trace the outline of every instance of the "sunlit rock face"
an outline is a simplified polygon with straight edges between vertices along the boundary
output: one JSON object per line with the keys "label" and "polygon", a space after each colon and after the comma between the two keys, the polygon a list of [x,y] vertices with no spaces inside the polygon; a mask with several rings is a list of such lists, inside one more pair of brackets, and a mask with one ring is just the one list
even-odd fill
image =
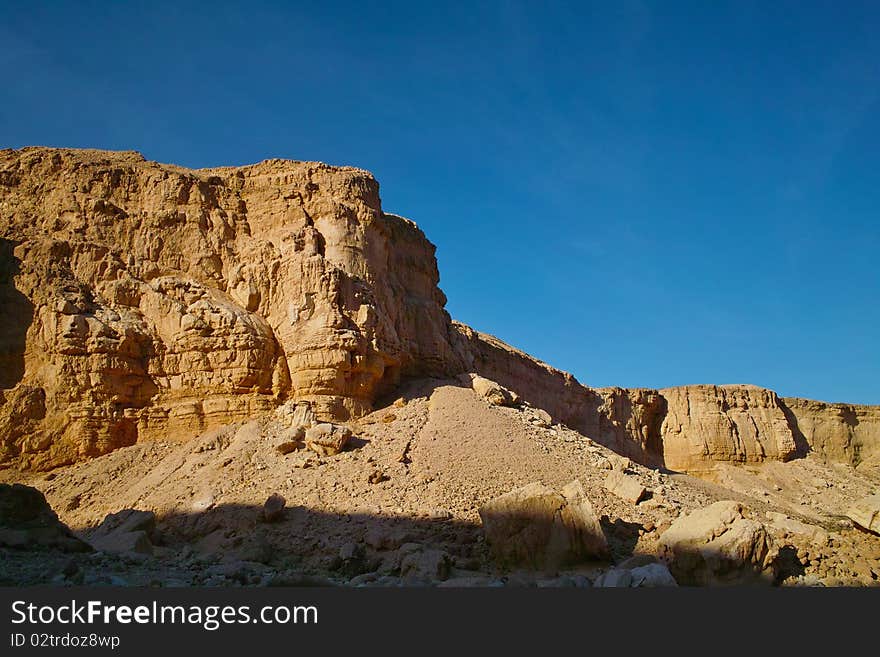
{"label": "sunlit rock face", "polygon": [[412,221],[382,213],[377,182],[365,170],[275,159],[251,166],[196,171],[147,161],[138,153],[28,148],[0,151],[0,391],[0,459],[34,467],[49,467],[100,454],[142,439],[185,439],[212,426],[251,416],[289,397],[311,401],[319,417],[344,420],[368,411],[377,394],[393,387],[402,375],[441,374],[456,366],[433,247]]}
{"label": "sunlit rock face", "polygon": [[880,458],[880,408],[779,398],[774,392],[753,386],[688,386],[659,390],[585,387],[572,376],[448,317],[433,246],[412,221],[382,211],[377,181],[363,169],[274,159],[250,166],[195,170],[149,162],[138,153],[44,148],[0,151],[0,462],[41,470],[95,456],[144,440],[186,440],[210,428],[258,415],[286,401],[304,402],[314,420],[345,422],[369,412],[378,398],[394,389],[403,377],[453,377],[506,391],[509,404],[527,403],[594,440],[645,464],[698,473],[720,462],[749,463],[792,458],[810,451],[853,465]]}

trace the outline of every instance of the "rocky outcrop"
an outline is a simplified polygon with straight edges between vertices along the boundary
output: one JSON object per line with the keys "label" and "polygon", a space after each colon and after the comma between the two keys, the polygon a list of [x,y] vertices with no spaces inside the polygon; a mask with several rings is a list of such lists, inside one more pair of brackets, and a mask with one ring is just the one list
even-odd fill
{"label": "rocky outcrop", "polygon": [[309,422],[345,422],[371,411],[374,401],[407,377],[466,377],[466,383],[496,406],[525,403],[547,415],[542,423],[562,423],[640,463],[697,472],[720,462],[783,460],[810,450],[854,465],[880,455],[880,408],[780,399],[771,391],[751,386],[689,386],[660,390],[589,387],[493,337],[452,321],[446,311],[433,246],[412,221],[382,211],[377,180],[361,169],[274,159],[250,166],[195,170],[150,162],[137,153],[41,148],[0,151],[0,461],[41,470],[84,459],[144,440],[185,440],[210,429],[286,405]]}
{"label": "rocky outcrop", "polygon": [[687,386],[662,390],[661,394],[666,401],[667,411],[660,429],[664,462],[670,469],[694,471],[714,461],[749,462],[772,460],[787,460],[796,454],[796,440],[776,395],[771,391],[753,386]]}
{"label": "rocky outcrop", "polygon": [[783,398],[783,403],[791,424],[795,427],[796,433],[811,450],[828,461],[847,463],[856,466],[863,462],[880,462],[880,406],[871,406],[831,403],[795,398]]}
{"label": "rocky outcrop", "polygon": [[90,546],[75,536],[51,508],[42,492],[32,487],[19,484],[0,484],[0,547],[20,549],[50,548],[71,552],[83,552],[92,550]]}
{"label": "rocky outcrop", "polygon": [[44,468],[74,461],[147,439],[184,439],[213,426],[228,423],[273,407],[286,398],[310,401],[320,419],[345,419],[368,411],[375,396],[393,387],[401,376],[462,371],[450,343],[450,320],[443,307],[433,246],[411,221],[381,212],[377,182],[364,170],[274,159],[252,166],[195,171],[146,161],[139,153],[27,148],[0,151],[0,322],[0,461],[18,460],[22,465]]}
{"label": "rocky outcrop", "polygon": [[540,362],[492,337],[459,324],[453,324],[465,346],[461,351],[470,369],[508,389],[524,401],[549,413],[555,421],[562,422],[598,442],[643,464],[693,472],[711,469],[718,462],[759,462],[765,460],[786,460],[806,451],[807,447],[783,401],[773,391],[749,385],[696,385],[661,389],[588,388],[569,375]]}

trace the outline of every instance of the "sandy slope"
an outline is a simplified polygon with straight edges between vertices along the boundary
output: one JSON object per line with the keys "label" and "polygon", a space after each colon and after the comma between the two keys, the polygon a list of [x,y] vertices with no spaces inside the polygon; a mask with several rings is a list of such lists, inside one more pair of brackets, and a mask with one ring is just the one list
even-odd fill
{"label": "sandy slope", "polygon": [[[406,550],[441,551],[453,569],[445,577],[502,577],[488,558],[479,525],[479,505],[513,488],[536,480],[557,488],[579,478],[602,519],[616,562],[639,553],[655,553],[659,534],[679,515],[721,499],[737,499],[757,513],[779,512],[830,531],[830,542],[818,547],[777,530],[778,538],[800,552],[803,572],[830,584],[874,584],[880,571],[880,539],[857,531],[843,515],[849,503],[876,490],[880,477],[877,470],[821,463],[815,458],[745,467],[724,465],[705,479],[665,473],[630,464],[628,471],[652,492],[649,499],[635,505],[617,498],[602,485],[617,455],[565,426],[543,427],[531,407],[509,408],[491,406],[469,389],[451,381],[423,380],[408,383],[381,407],[352,426],[357,437],[352,448],[334,457],[319,457],[302,449],[283,456],[275,447],[286,429],[274,414],[207,433],[192,442],[144,442],[80,464],[39,475],[0,470],[0,480],[26,482],[42,490],[63,521],[85,535],[108,514],[128,507],[156,512],[162,536],[156,557],[132,560],[101,554],[81,559],[86,578],[118,576],[130,583],[211,584],[286,582],[306,574],[323,576],[334,582],[399,581],[399,561]],[[57,574],[64,560],[61,556],[39,567],[12,553],[5,565],[14,581],[46,581]],[[288,510],[285,521],[269,525],[260,521],[260,510],[268,495],[277,492],[286,497]],[[596,563],[582,572],[591,577],[610,564]],[[555,577],[556,573],[521,575],[527,579]]]}

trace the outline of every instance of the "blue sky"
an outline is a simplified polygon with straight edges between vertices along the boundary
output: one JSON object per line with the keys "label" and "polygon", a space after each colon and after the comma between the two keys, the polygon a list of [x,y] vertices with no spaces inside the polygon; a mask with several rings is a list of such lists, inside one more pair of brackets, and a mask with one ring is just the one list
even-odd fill
{"label": "blue sky", "polygon": [[384,208],[416,220],[435,244],[450,314],[570,372],[586,384],[659,387],[692,383],[755,383],[795,397],[880,404],[880,38],[880,6],[875,2],[668,2],[528,3],[321,2],[176,3],[0,2],[0,147],[46,145],[140,150],[150,159],[196,167],[252,163],[272,156],[353,165],[371,170],[380,181]]}

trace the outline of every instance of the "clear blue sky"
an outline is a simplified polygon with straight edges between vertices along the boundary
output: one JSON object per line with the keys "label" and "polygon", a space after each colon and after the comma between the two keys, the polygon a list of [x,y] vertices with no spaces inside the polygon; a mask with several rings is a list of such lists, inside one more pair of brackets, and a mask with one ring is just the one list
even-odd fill
{"label": "clear blue sky", "polygon": [[435,244],[451,315],[571,372],[586,384],[660,387],[690,383],[755,383],[791,396],[880,404],[880,7],[877,2],[610,2],[600,3],[531,3],[315,2],[180,3],[0,2],[0,147],[46,145],[140,150],[150,159],[196,167],[250,163],[274,156],[355,165],[375,172],[385,209],[415,219]]}

